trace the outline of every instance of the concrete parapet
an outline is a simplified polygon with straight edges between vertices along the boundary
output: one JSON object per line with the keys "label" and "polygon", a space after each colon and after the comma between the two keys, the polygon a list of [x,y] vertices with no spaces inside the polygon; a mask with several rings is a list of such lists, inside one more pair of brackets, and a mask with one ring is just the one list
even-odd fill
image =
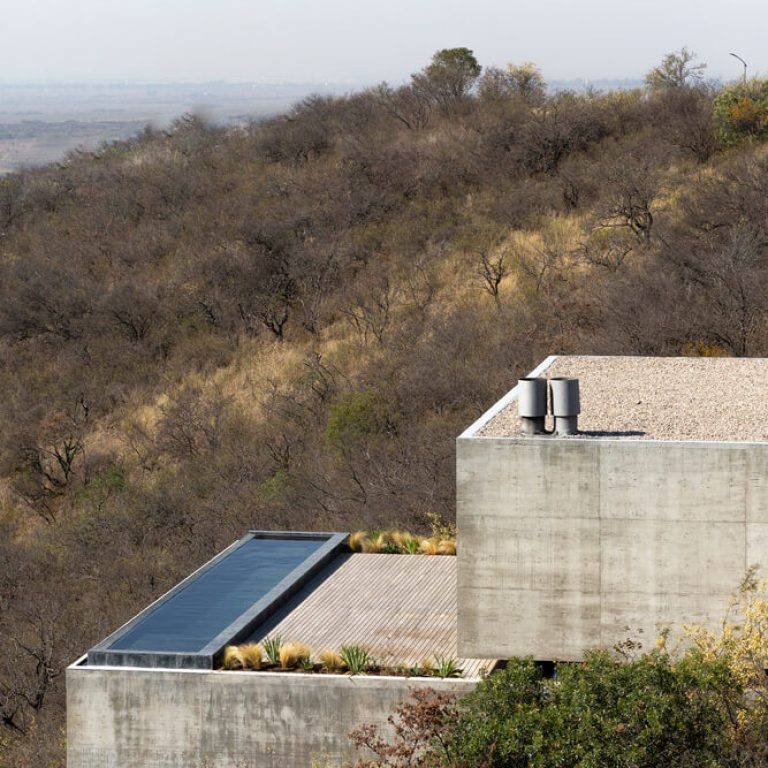
{"label": "concrete parapet", "polygon": [[409,698],[410,689],[431,687],[438,691],[463,694],[474,688],[476,681],[460,679],[434,679],[262,672],[226,672],[74,666],[67,670],[67,768],[270,768],[312,768],[313,762],[324,767],[355,758],[347,733],[362,722],[384,725],[396,704]]}

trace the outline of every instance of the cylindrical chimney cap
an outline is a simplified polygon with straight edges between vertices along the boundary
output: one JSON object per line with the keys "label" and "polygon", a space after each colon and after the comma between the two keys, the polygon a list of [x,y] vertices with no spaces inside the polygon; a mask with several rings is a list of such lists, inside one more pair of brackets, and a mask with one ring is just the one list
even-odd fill
{"label": "cylindrical chimney cap", "polygon": [[579,380],[575,378],[560,377],[550,379],[550,383],[552,394],[552,414],[557,417],[577,416],[580,412]]}
{"label": "cylindrical chimney cap", "polygon": [[519,416],[522,418],[534,418],[546,416],[547,410],[547,381],[543,378],[525,378],[518,381],[518,402]]}

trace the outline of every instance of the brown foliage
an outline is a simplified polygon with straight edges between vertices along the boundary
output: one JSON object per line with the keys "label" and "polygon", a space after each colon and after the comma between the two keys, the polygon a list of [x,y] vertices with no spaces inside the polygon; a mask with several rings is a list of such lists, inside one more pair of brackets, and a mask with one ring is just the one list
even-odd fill
{"label": "brown foliage", "polygon": [[[702,86],[661,92],[545,93],[534,69],[488,70],[473,93],[476,71],[424,70],[401,88],[384,87],[341,98],[312,97],[280,118],[239,128],[218,129],[193,116],[124,142],[0,180],[0,559],[0,712],[0,749],[31,764],[61,763],[62,668],[248,527],[339,529],[402,526],[426,532],[429,512],[454,517],[454,436],[545,355],[554,352],[668,354],[715,349],[738,355],[768,355],[766,263],[768,168],[759,145],[724,154],[712,137],[710,91]],[[334,410],[342,403],[374,403],[375,419],[328,430]]]}
{"label": "brown foliage", "polygon": [[433,689],[411,689],[412,700],[400,703],[388,720],[391,732],[387,733],[375,725],[362,725],[351,732],[350,738],[357,749],[363,748],[373,754],[373,759],[362,758],[355,764],[355,768],[447,768],[452,762],[448,745],[450,741],[450,730],[455,721],[456,696],[436,693]]}

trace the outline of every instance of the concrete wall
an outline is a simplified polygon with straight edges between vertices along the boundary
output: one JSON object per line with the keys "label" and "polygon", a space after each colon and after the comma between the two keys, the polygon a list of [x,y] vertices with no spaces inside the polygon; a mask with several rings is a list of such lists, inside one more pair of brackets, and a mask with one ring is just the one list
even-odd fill
{"label": "concrete wall", "polygon": [[354,757],[346,734],[355,726],[365,722],[385,723],[395,704],[408,698],[410,688],[430,686],[444,692],[467,693],[476,684],[469,680],[436,680],[312,674],[144,670],[139,669],[71,667],[67,672],[67,768],[247,768],[311,768],[314,760],[324,768],[326,757],[336,762]]}
{"label": "concrete wall", "polygon": [[768,445],[753,443],[677,442],[583,439],[461,437],[457,442],[458,602],[459,656],[502,657],[531,654],[538,659],[578,660],[589,647],[609,647],[629,636],[651,646],[661,628],[679,629],[685,622],[704,622],[715,626],[722,618],[729,598],[751,563],[768,563]]}

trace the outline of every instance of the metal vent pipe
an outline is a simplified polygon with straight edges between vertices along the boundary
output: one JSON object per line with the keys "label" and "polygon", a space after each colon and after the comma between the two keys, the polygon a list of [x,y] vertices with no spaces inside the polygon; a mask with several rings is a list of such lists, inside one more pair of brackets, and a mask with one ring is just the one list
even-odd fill
{"label": "metal vent pipe", "polygon": [[547,380],[543,378],[526,378],[518,380],[518,409],[522,424],[522,433],[528,435],[545,434],[545,419],[547,412]]}
{"label": "metal vent pipe", "polygon": [[580,410],[579,380],[575,378],[564,377],[550,378],[550,383],[552,398],[552,413],[554,417],[554,434],[559,435],[578,435],[578,428],[577,423]]}

